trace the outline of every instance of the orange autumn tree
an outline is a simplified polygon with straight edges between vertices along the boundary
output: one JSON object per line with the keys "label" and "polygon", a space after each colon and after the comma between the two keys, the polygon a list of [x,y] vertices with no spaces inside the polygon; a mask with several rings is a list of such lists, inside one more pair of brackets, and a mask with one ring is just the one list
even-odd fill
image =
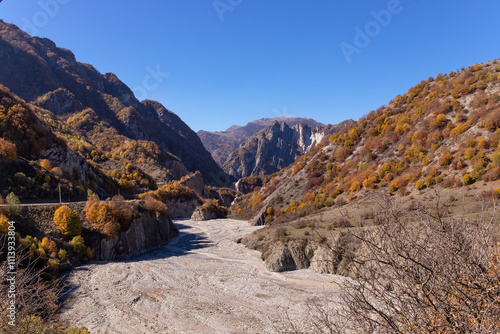
{"label": "orange autumn tree", "polygon": [[101,202],[96,194],[93,194],[87,202],[84,211],[88,221],[92,227],[101,233],[109,237],[113,237],[118,236],[119,232],[127,228],[135,214],[135,211],[129,203],[125,202],[122,196],[115,196],[111,202]]}

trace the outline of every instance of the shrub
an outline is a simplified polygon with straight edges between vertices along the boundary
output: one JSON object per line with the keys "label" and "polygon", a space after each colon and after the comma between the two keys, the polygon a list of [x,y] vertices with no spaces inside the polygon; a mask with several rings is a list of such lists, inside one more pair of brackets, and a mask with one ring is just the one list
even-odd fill
{"label": "shrub", "polygon": [[0,157],[2,157],[7,160],[12,161],[17,159],[17,149],[15,144],[9,141],[2,138],[0,138]]}
{"label": "shrub", "polygon": [[57,247],[54,241],[51,240],[46,237],[44,237],[41,242],[41,246],[45,252],[45,253],[50,255],[51,254],[56,252],[57,251]]}
{"label": "shrub", "polygon": [[417,190],[421,190],[425,188],[426,187],[425,183],[423,179],[421,179],[417,181],[415,187]]}
{"label": "shrub", "polygon": [[430,187],[436,184],[436,182],[435,178],[434,178],[430,176],[426,179],[426,183],[427,187]]}
{"label": "shrub", "polygon": [[60,260],[63,261],[66,259],[67,253],[64,249],[60,249],[57,255]]}
{"label": "shrub", "polygon": [[57,209],[54,214],[54,222],[59,230],[63,235],[73,237],[81,234],[81,221],[78,213],[65,205]]}
{"label": "shrub", "polygon": [[70,243],[73,247],[75,252],[76,253],[81,256],[85,255],[86,251],[86,248],[84,240],[81,236],[75,236]]}
{"label": "shrub", "polygon": [[354,181],[351,186],[349,190],[352,192],[360,190],[361,186],[360,182],[358,181]]}
{"label": "shrub", "polygon": [[491,160],[494,164],[498,166],[499,164],[500,166],[500,150],[498,150],[492,154],[490,160],[491,158]]}
{"label": "shrub", "polygon": [[47,265],[56,273],[59,268],[59,261],[55,259],[50,259],[47,261]]}
{"label": "shrub", "polygon": [[6,198],[6,203],[11,206],[16,206],[20,204],[21,204],[19,197],[12,192],[8,194]]}
{"label": "shrub", "polygon": [[344,281],[339,297],[339,307],[335,309],[314,304],[310,309],[313,313],[300,323],[290,320],[288,328],[295,328],[304,323],[319,327],[318,333],[498,333],[500,326],[500,314],[498,310],[498,284],[500,277],[499,265],[500,260],[491,223],[494,214],[474,220],[462,218],[454,220],[446,216],[432,214],[432,208],[424,208],[426,213],[419,218],[407,218],[405,210],[398,210],[394,203],[389,203],[381,212],[378,225],[368,232],[358,230],[348,231],[346,240],[358,240],[363,246],[353,250],[347,247],[342,248],[351,258],[346,272],[353,278]]}
{"label": "shrub", "polygon": [[84,210],[87,219],[92,227],[101,233],[111,238],[117,236],[121,230],[126,229],[130,223],[135,213],[131,205],[123,200],[123,197],[119,197],[115,196],[111,202],[101,202],[97,195],[93,194],[89,199]]}
{"label": "shrub", "polygon": [[457,136],[463,133],[468,130],[468,125],[466,124],[460,124],[462,125],[458,125],[450,132],[450,136],[453,137]]}
{"label": "shrub", "polygon": [[7,234],[8,232],[9,223],[8,225],[8,219],[5,215],[1,214],[0,215],[0,234]]}
{"label": "shrub", "polygon": [[465,174],[463,178],[463,182],[462,180],[463,185],[469,185],[475,182],[475,180],[473,176],[469,174]]}
{"label": "shrub", "polygon": [[168,210],[166,204],[156,199],[152,196],[153,195],[148,194],[144,197],[144,206],[146,210],[155,212],[166,217],[168,217]]}
{"label": "shrub", "polygon": [[51,162],[47,159],[42,159],[40,162],[40,166],[45,169],[49,171],[51,171],[53,167],[52,168]]}
{"label": "shrub", "polygon": [[87,247],[85,252],[85,256],[86,255],[88,259],[93,259],[95,257],[95,253],[94,252],[91,248]]}
{"label": "shrub", "polygon": [[452,156],[451,152],[448,152],[444,154],[438,159],[438,164],[441,166],[445,166],[450,165],[452,160]]}
{"label": "shrub", "polygon": [[254,195],[252,199],[252,210],[253,210],[264,200],[264,196],[262,194],[258,193]]}

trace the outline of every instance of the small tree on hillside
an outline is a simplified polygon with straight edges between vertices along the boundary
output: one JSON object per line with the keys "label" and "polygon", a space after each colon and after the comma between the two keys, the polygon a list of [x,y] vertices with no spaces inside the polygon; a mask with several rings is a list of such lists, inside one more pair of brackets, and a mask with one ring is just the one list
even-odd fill
{"label": "small tree on hillside", "polygon": [[78,213],[65,205],[57,209],[54,214],[54,222],[61,233],[66,236],[72,237],[77,236],[81,234],[81,221]]}

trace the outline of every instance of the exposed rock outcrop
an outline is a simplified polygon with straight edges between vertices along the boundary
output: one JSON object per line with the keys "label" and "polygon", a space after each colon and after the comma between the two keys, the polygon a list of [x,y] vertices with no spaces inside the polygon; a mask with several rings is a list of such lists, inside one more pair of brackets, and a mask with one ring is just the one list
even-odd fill
{"label": "exposed rock outcrop", "polygon": [[191,190],[195,191],[198,195],[203,196],[204,196],[205,185],[203,177],[200,172],[196,172],[185,176],[182,179],[180,183],[183,186],[189,187]]}
{"label": "exposed rock outcrop", "polygon": [[190,218],[197,207],[201,204],[199,200],[194,198],[187,200],[180,198],[171,199],[166,201],[165,203],[168,209],[169,215],[172,218]]}
{"label": "exposed rock outcrop", "polygon": [[106,261],[110,260],[127,259],[140,255],[164,245],[169,242],[171,238],[178,235],[178,230],[169,218],[156,213],[153,211],[145,211],[132,221],[127,231],[122,232],[117,236],[113,238],[107,238],[102,235],[94,235],[87,241],[95,253],[97,260]]}
{"label": "exposed rock outcrop", "polygon": [[216,213],[209,210],[208,210],[202,206],[198,206],[191,217],[191,220],[196,221],[203,221],[217,218],[217,217]]}
{"label": "exposed rock outcrop", "polygon": [[212,132],[201,130],[197,133],[206,149],[211,153],[217,163],[221,166],[226,162],[230,154],[238,148],[240,144],[251,136],[277,121],[281,123],[286,122],[290,127],[301,123],[306,124],[312,128],[325,125],[312,119],[308,118],[281,116],[280,117],[270,118],[264,118],[247,123],[245,126],[234,125],[222,132]]}
{"label": "exposed rock outcrop", "polygon": [[262,252],[261,258],[265,263],[269,270],[277,272],[310,268],[319,273],[336,274],[347,276],[350,275],[348,268],[351,261],[350,254],[354,251],[360,249],[361,245],[358,239],[347,233],[336,233],[330,238],[320,241],[309,239],[294,239],[284,242],[275,240],[262,243],[254,241],[248,236],[242,239],[242,242],[251,248]]}
{"label": "exposed rock outcrop", "polygon": [[255,175],[270,175],[288,166],[294,162],[297,157],[306,153],[309,148],[321,141],[325,135],[322,128],[312,128],[304,123],[297,124],[293,126],[275,121],[275,122],[249,138],[245,142],[240,145],[239,149],[231,153],[228,159],[223,166],[223,170],[230,175],[239,178]]}

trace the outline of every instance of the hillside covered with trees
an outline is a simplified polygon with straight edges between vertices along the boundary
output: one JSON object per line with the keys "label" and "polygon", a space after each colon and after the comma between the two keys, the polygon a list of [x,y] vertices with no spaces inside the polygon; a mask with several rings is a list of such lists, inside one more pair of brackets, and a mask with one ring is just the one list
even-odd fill
{"label": "hillside covered with trees", "polygon": [[486,182],[498,180],[500,175],[500,61],[496,60],[481,65],[477,64],[457,72],[442,74],[421,82],[406,93],[397,97],[387,105],[372,111],[354,124],[339,131],[313,148],[288,168],[279,172],[260,188],[240,200],[232,209],[234,215],[243,218],[263,218],[266,222],[286,220],[354,200],[360,195],[375,189],[382,189],[391,194],[403,197],[439,185],[445,188],[453,188],[469,185],[479,181]]}

